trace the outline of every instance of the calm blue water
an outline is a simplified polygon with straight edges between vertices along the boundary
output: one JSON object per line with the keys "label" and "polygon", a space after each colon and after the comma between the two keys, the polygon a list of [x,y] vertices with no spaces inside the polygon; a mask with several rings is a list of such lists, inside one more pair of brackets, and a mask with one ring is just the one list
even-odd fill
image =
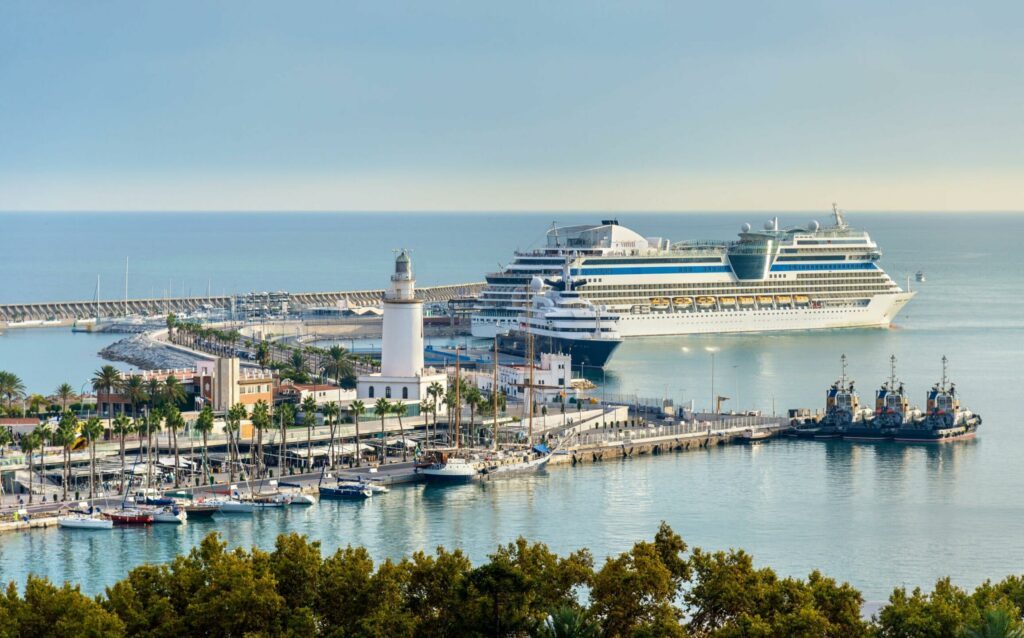
{"label": "calm blue water", "polygon": [[[218,524],[81,534],[53,531],[0,536],[0,577],[21,580],[29,570],[80,583],[94,593],[139,562],[163,560],[194,545],[210,528],[222,531],[233,543],[270,546],[277,531],[296,529],[323,541],[326,551],[347,543],[366,544],[378,558],[442,544],[462,546],[476,559],[520,534],[545,541],[561,552],[586,544],[599,555],[623,550],[667,519],[689,542],[710,548],[742,547],[785,574],[804,574],[815,567],[861,588],[871,600],[883,599],[893,584],[927,585],[945,573],[966,585],[1024,570],[1024,475],[1017,469],[1024,450],[1018,419],[1024,399],[1017,372],[1024,357],[1024,260],[1017,245],[1024,234],[1024,215],[851,215],[851,222],[868,228],[884,249],[883,267],[905,282],[905,274],[924,269],[929,277],[892,329],[785,334],[657,338],[628,341],[617,353],[602,380],[606,391],[689,400],[706,407],[711,397],[711,359],[706,347],[716,347],[715,388],[744,408],[822,407],[825,387],[839,373],[839,355],[845,352],[864,396],[888,374],[888,355],[898,356],[898,373],[917,402],[940,373],[940,357],[945,353],[966,403],[986,419],[977,441],[938,448],[815,442],[775,442],[752,449],[739,447],[575,468],[557,468],[532,479],[438,490],[410,486],[362,505],[326,503],[302,512],[272,513]],[[533,244],[550,220],[539,215],[283,216],[88,216],[84,221],[57,215],[15,219],[16,232],[60,246],[75,241],[137,247],[140,272],[151,254],[154,286],[172,270],[204,291],[207,274],[228,290],[377,288],[386,277],[393,247],[412,246],[418,277],[429,283],[477,280],[518,246]],[[47,392],[64,379],[78,386],[99,363],[88,355],[96,337],[38,332],[0,336],[0,368],[12,370]],[[0,299],[89,297],[97,270],[109,260],[104,278],[118,278],[125,250],[59,251],[44,258],[13,240],[14,258],[66,276],[43,276],[27,265],[26,276],[2,282]],[[645,233],[673,237],[728,238],[748,216],[622,215],[619,219]],[[138,249],[159,230],[198,241],[180,250]],[[84,269],[84,292],[74,296],[76,271]],[[217,235],[230,226],[236,234],[221,247]],[[592,217],[560,215],[559,222],[584,221]],[[783,222],[803,223],[807,216],[783,216]]]}

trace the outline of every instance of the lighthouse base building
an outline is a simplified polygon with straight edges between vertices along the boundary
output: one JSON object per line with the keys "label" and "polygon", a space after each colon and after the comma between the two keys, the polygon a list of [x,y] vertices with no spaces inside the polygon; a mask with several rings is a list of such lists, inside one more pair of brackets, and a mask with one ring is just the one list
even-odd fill
{"label": "lighthouse base building", "polygon": [[444,411],[443,392],[447,392],[447,376],[444,371],[424,367],[423,303],[415,297],[415,281],[408,252],[403,250],[396,259],[394,272],[383,301],[383,330],[381,372],[357,377],[357,395],[362,401],[373,402],[380,398],[409,404],[409,414],[417,414],[419,403],[424,400],[434,402],[427,389],[436,383],[442,387],[442,394],[438,402],[438,413]]}

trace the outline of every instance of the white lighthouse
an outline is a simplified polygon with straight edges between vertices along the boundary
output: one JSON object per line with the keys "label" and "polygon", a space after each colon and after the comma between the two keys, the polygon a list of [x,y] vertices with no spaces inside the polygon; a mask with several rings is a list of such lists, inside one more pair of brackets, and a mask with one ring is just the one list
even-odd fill
{"label": "white lighthouse", "polygon": [[396,259],[394,272],[390,278],[390,284],[383,297],[383,335],[380,373],[358,377],[357,392],[360,399],[375,400],[382,397],[391,401],[417,404],[428,397],[427,388],[436,382],[447,390],[447,376],[444,372],[424,367],[423,302],[415,297],[415,279],[408,251],[402,250]]}

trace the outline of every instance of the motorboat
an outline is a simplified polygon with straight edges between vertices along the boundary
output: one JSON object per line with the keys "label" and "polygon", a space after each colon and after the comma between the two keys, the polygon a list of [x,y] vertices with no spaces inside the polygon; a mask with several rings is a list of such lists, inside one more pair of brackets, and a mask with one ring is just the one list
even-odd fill
{"label": "motorboat", "polygon": [[316,504],[316,499],[313,495],[300,492],[289,494],[289,498],[288,505],[312,505]]}
{"label": "motorboat", "polygon": [[188,515],[184,509],[174,506],[160,507],[154,509],[152,513],[153,517],[153,523],[164,524],[182,524],[186,522]]}
{"label": "motorboat", "polygon": [[152,512],[133,508],[128,508],[107,512],[103,514],[116,525],[147,525],[154,523],[154,516]]}
{"label": "motorboat", "polygon": [[749,428],[741,433],[738,438],[747,443],[757,443],[768,439],[772,436],[768,430]]}
{"label": "motorboat", "polygon": [[87,514],[75,513],[59,516],[57,520],[58,526],[62,528],[73,529],[85,529],[90,530],[109,529],[113,528],[114,521]]}
{"label": "motorboat", "polygon": [[216,504],[218,508],[218,512],[228,514],[251,514],[255,511],[254,503],[250,501],[242,501],[231,498],[226,499],[219,499],[206,502],[210,504]]}
{"label": "motorboat", "polygon": [[189,519],[209,518],[220,509],[218,504],[206,502],[193,502],[180,506],[184,511]]}
{"label": "motorboat", "polygon": [[342,500],[363,499],[371,497],[373,493],[367,486],[360,482],[343,482],[339,481],[335,487],[321,486],[319,488],[320,498],[328,500]]}
{"label": "motorboat", "polygon": [[148,489],[138,490],[133,496],[134,501],[140,505],[163,506],[172,506],[176,504],[172,497],[163,495],[163,493],[153,487]]}

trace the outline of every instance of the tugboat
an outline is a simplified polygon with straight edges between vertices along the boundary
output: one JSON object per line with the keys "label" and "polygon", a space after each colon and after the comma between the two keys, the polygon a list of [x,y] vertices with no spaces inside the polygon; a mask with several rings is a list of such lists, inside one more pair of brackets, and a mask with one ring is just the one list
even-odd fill
{"label": "tugboat", "polygon": [[965,408],[961,408],[959,397],[956,392],[955,384],[948,382],[947,371],[948,359],[942,356],[942,377],[940,382],[935,384],[928,392],[927,397],[926,414],[922,417],[906,423],[895,431],[895,440],[902,442],[943,442],[973,438],[982,421],[981,417]]}
{"label": "tugboat", "polygon": [[865,420],[865,427],[851,431],[845,438],[856,440],[892,440],[897,429],[913,421],[920,416],[920,410],[910,407],[903,382],[897,380],[895,372],[896,358],[894,354],[890,356],[890,378],[884,382],[876,393],[875,410],[874,416],[869,420]]}
{"label": "tugboat", "polygon": [[847,359],[845,353],[841,357],[841,378],[831,385],[826,396],[826,412],[819,422],[812,434],[813,438],[820,439],[839,438],[845,431],[854,426],[855,420],[859,418],[859,397],[854,388],[854,383],[847,375]]}

